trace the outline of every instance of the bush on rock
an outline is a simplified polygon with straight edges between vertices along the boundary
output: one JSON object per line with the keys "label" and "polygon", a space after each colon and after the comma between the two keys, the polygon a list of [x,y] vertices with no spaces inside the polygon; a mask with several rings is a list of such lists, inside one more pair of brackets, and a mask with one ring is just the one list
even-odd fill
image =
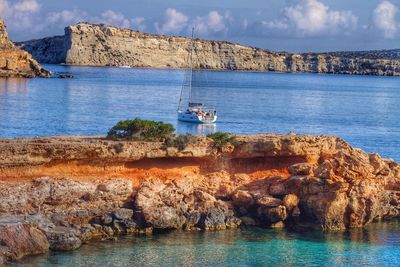
{"label": "bush on rock", "polygon": [[218,132],[211,134],[207,135],[207,137],[212,139],[214,142],[214,147],[220,150],[221,150],[226,146],[229,144],[234,145],[237,143],[236,137],[234,135],[224,132]]}
{"label": "bush on rock", "polygon": [[134,120],[126,120],[118,122],[115,126],[110,129],[106,139],[115,140],[143,141],[163,141],[172,136],[172,135],[175,130],[172,124],[166,123],[159,121],[143,120],[139,118],[135,118]]}

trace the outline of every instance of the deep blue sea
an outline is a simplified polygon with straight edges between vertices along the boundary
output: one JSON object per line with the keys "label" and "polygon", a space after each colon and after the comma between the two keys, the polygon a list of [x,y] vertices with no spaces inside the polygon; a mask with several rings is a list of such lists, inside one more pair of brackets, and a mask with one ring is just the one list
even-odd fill
{"label": "deep blue sea", "polygon": [[[287,133],[337,135],[355,146],[370,152],[374,151],[400,161],[400,77],[388,77],[244,72],[218,71],[195,72],[194,100],[216,106],[220,119],[216,125],[199,125],[177,122],[176,111],[185,72],[180,70],[163,70],[75,67],[47,65],[48,69],[58,72],[70,72],[76,77],[72,79],[0,79],[0,137],[22,137],[77,134],[82,135],[105,134],[117,121],[136,117],[173,123],[179,133],[187,132],[204,134],[216,131],[225,131],[233,133]],[[357,266],[368,265],[394,266],[400,264],[400,223],[373,224],[369,229],[340,233],[323,233],[315,232],[299,233],[287,231],[252,229],[211,233],[184,234],[177,232],[169,234],[138,238],[130,237],[114,243],[97,243],[86,245],[80,250],[68,253],[54,253],[25,260],[22,264],[28,266],[225,266]]]}

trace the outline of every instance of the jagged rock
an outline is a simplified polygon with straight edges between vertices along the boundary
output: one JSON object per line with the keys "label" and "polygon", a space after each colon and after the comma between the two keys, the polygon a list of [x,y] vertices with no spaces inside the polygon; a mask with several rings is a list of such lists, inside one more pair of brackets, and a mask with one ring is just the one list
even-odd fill
{"label": "jagged rock", "polygon": [[101,221],[102,219],[102,224],[106,225],[110,225],[113,221],[113,219],[111,215],[107,214],[105,214],[104,216],[103,214]]}
{"label": "jagged rock", "polygon": [[272,228],[284,228],[285,226],[285,225],[282,221],[278,221],[280,222],[273,223],[269,226]]}
{"label": "jagged rock", "polygon": [[239,227],[242,223],[242,220],[241,219],[234,216],[228,216],[230,217],[226,217],[225,224],[227,228],[235,228]]}
{"label": "jagged rock", "polygon": [[133,190],[132,189],[132,182],[128,180],[124,179],[110,179],[98,185],[97,190],[105,192],[112,192],[119,195],[125,195],[132,194]]}
{"label": "jagged rock", "polygon": [[190,230],[194,228],[199,224],[201,217],[201,213],[198,211],[193,211],[195,212],[190,212],[186,218],[186,223],[185,228],[186,230]]}
{"label": "jagged rock", "polygon": [[296,195],[292,194],[289,194],[285,196],[283,200],[283,204],[286,208],[288,212],[290,212],[295,209],[298,205],[299,203],[299,199]]}
{"label": "jagged rock", "polygon": [[280,205],[282,206],[268,207],[260,207],[258,210],[258,216],[260,220],[268,223],[269,224],[274,224],[278,222],[286,220],[288,215],[285,206]]}
{"label": "jagged rock", "polygon": [[69,73],[60,73],[59,75],[58,73],[58,78],[65,79],[70,79],[75,77],[71,74]]}
{"label": "jagged rock", "polygon": [[225,220],[226,218],[224,212],[218,209],[212,209],[202,216],[200,223],[200,225],[203,229],[208,230],[222,230],[226,228]]}
{"label": "jagged rock", "polygon": [[269,208],[276,207],[282,205],[282,200],[268,196],[264,196],[260,198],[256,202],[258,206],[263,207]]}
{"label": "jagged rock", "polygon": [[14,44],[9,40],[5,25],[1,17],[0,20],[0,77],[25,77],[29,78],[34,77],[49,77],[50,73],[39,65],[32,57],[30,54],[14,46]]}
{"label": "jagged rock", "polygon": [[[143,33],[101,24],[102,25],[80,23],[65,28],[65,36],[58,36],[24,42],[17,45],[29,52],[40,62],[54,64],[63,63],[75,65],[150,67],[161,68],[188,68],[187,58],[190,48],[190,39],[179,37],[170,37]],[[194,46],[196,56],[193,61],[195,68],[210,69],[250,70],[263,71],[328,73],[369,75],[400,75],[400,69],[399,50],[392,50],[361,52],[304,53],[302,54],[271,51],[222,41],[205,40],[195,39]]]}
{"label": "jagged rock", "polygon": [[69,251],[77,249],[82,245],[82,241],[80,239],[72,229],[65,227],[57,227],[55,228],[50,230],[46,232],[46,235],[49,241],[50,245],[50,249],[60,251]]}
{"label": "jagged rock", "polygon": [[116,210],[114,213],[114,217],[118,220],[132,220],[133,216],[133,210],[124,208],[123,208]]}
{"label": "jagged rock", "polygon": [[[241,223],[232,218],[234,214],[232,210],[226,202],[217,200],[215,197],[208,193],[201,190],[193,186],[194,180],[188,179],[187,183],[184,187],[182,183],[179,179],[173,183],[165,184],[158,180],[152,180],[144,182],[141,186],[136,196],[136,206],[140,210],[147,225],[160,229],[180,229],[184,228],[190,230],[198,226],[206,230],[217,230],[226,228],[228,223],[230,228]],[[209,190],[213,190],[212,184]],[[229,221],[224,220],[229,217]]]}
{"label": "jagged rock", "polygon": [[242,208],[246,209],[255,204],[255,201],[253,197],[248,191],[242,190],[238,190],[232,194],[232,199],[235,205]]}
{"label": "jagged rock", "polygon": [[257,225],[257,224],[254,218],[246,216],[242,216],[244,217],[240,217],[240,221],[241,220],[243,225],[249,226],[253,226]]}
{"label": "jagged rock", "polygon": [[295,175],[310,175],[312,170],[313,165],[306,163],[300,163],[298,164],[292,165],[288,170],[290,174]]}
{"label": "jagged rock", "polygon": [[49,243],[45,235],[35,226],[17,218],[6,218],[4,217],[0,219],[0,258],[2,261],[9,260],[17,260],[30,255],[35,255],[44,253],[49,250]]}
{"label": "jagged rock", "polygon": [[277,183],[272,185],[271,185],[269,189],[269,193],[274,196],[279,195],[284,195],[286,193],[286,189],[284,184],[282,183]]}

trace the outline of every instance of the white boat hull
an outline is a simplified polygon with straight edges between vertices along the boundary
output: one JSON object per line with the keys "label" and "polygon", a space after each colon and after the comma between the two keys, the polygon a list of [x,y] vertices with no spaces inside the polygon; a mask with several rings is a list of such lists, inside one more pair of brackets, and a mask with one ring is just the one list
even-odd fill
{"label": "white boat hull", "polygon": [[214,123],[217,121],[217,117],[216,115],[211,118],[205,118],[196,114],[197,113],[191,112],[186,112],[178,111],[178,119],[179,121],[195,123]]}

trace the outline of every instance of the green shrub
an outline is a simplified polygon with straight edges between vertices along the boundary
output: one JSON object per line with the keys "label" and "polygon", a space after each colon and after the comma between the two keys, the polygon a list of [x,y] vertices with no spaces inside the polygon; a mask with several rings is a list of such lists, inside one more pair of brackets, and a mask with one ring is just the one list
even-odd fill
{"label": "green shrub", "polygon": [[171,136],[175,130],[172,124],[165,123],[160,121],[152,121],[136,118],[133,120],[126,120],[118,122],[115,126],[110,129],[107,136],[107,139],[114,140],[122,140],[145,141],[163,141],[167,138]]}
{"label": "green shrub", "polygon": [[166,145],[169,147],[174,147],[178,148],[179,151],[184,150],[188,144],[193,143],[195,143],[198,139],[196,136],[189,133],[181,135],[179,135],[168,138],[166,141]]}
{"label": "green shrub", "polygon": [[215,148],[220,149],[224,148],[229,143],[233,145],[237,144],[237,141],[235,136],[228,133],[222,132],[218,132],[211,134],[207,135],[207,137],[213,139]]}

